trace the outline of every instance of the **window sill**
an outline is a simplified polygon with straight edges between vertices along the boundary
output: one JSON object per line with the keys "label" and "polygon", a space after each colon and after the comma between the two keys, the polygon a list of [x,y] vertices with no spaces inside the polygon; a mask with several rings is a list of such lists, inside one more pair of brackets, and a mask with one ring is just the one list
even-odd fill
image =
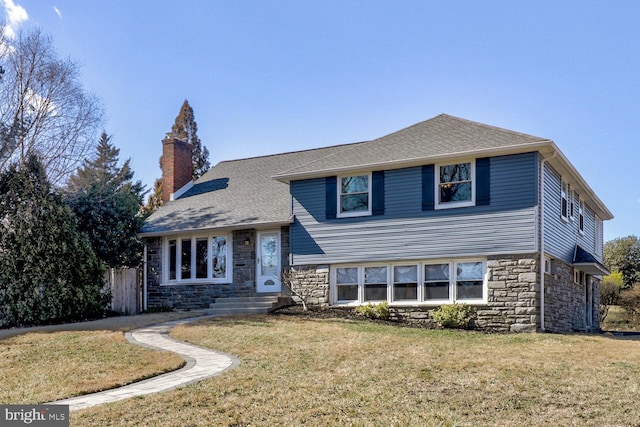
{"label": "window sill", "polygon": [[372,215],[371,211],[363,211],[361,212],[341,213],[336,213],[336,218],[350,218],[359,217],[372,216]]}
{"label": "window sill", "polygon": [[[390,307],[413,307],[417,308],[422,307],[436,307],[446,305],[464,304],[474,306],[486,305],[489,303],[485,300],[461,301],[439,300],[441,301],[400,301],[388,302]],[[365,302],[337,302],[329,305],[333,307],[357,307],[371,303],[375,305],[386,302],[388,301],[367,301]]]}
{"label": "window sill", "polygon": [[435,204],[434,209],[437,210],[453,209],[457,208],[472,207],[476,206],[475,201],[472,201],[468,202],[454,202]]}
{"label": "window sill", "polygon": [[214,281],[206,279],[201,280],[196,280],[174,281],[164,282],[159,285],[162,286],[174,286],[195,285],[212,285],[227,284],[231,284],[233,281],[227,280]]}

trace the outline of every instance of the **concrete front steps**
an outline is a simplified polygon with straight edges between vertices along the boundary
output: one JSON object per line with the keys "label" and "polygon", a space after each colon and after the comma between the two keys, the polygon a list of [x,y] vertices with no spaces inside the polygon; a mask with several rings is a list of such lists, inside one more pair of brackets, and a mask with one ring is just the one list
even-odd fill
{"label": "concrete front steps", "polygon": [[245,297],[227,298],[218,298],[215,302],[210,304],[208,309],[205,309],[204,312],[209,315],[217,315],[222,316],[226,315],[249,314],[258,314],[271,312],[277,308],[291,303],[291,298],[277,295],[270,295],[266,296]]}

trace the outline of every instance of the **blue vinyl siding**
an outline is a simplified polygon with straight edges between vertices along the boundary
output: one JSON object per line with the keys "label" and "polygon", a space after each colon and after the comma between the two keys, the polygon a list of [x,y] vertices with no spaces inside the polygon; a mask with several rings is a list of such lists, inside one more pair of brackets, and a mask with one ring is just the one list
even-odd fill
{"label": "blue vinyl siding", "polygon": [[545,204],[544,208],[545,222],[545,252],[554,257],[559,258],[567,262],[572,262],[576,243],[598,258],[598,252],[595,246],[595,225],[596,217],[594,212],[585,202],[584,223],[584,235],[579,234],[579,219],[578,215],[579,199],[579,189],[575,191],[574,196],[575,212],[573,220],[562,220],[561,215],[561,175],[546,163],[545,168]]}
{"label": "blue vinyl siding", "polygon": [[538,157],[535,153],[490,158],[491,182],[490,205],[428,211],[422,211],[422,167],[405,168],[385,171],[385,198],[384,215],[326,220],[325,178],[291,182],[295,220],[291,230],[293,264],[354,262],[368,260],[392,260],[535,252],[537,248],[536,227],[536,214]]}

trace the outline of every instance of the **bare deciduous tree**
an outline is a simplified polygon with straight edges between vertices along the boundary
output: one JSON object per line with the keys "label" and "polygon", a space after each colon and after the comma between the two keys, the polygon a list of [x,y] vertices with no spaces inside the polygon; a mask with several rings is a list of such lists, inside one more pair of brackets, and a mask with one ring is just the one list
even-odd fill
{"label": "bare deciduous tree", "polygon": [[51,39],[36,29],[26,33],[20,31],[14,40],[0,34],[3,59],[4,76],[0,87],[0,122],[4,132],[0,144],[0,170],[5,169],[11,163],[17,161],[23,163],[30,155],[35,154],[40,158],[52,183],[61,184],[68,176],[93,149],[96,132],[103,124],[103,107],[98,97],[85,91],[79,79],[79,66],[70,59],[61,59],[57,56]]}
{"label": "bare deciduous tree", "polygon": [[291,267],[283,270],[280,276],[282,284],[288,288],[293,296],[300,300],[303,307],[303,311],[308,311],[308,300],[320,291],[321,289],[319,282],[314,280],[308,280],[316,271],[314,267]]}

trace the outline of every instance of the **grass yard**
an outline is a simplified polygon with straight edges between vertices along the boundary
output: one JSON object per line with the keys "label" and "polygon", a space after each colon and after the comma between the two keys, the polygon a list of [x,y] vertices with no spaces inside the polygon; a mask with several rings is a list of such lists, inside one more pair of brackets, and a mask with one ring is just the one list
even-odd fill
{"label": "grass yard", "polygon": [[537,334],[494,334],[402,328],[363,321],[305,319],[287,316],[258,316],[239,318],[212,319],[175,328],[171,335],[176,338],[237,355],[241,360],[241,366],[220,376],[176,390],[80,411],[71,415],[71,426],[253,426],[299,425],[406,426],[477,426],[482,425],[531,426],[637,425],[640,419],[640,341],[619,340],[604,336]]}
{"label": "grass yard", "polygon": [[607,316],[601,326],[602,330],[615,331],[640,331],[640,326],[635,320],[635,322],[621,306],[611,306]]}
{"label": "grass yard", "polygon": [[41,403],[112,388],[179,368],[184,364],[183,358],[174,354],[155,351],[126,342],[123,332],[139,327],[185,316],[184,314],[161,313],[145,315],[113,318],[90,322],[32,328],[28,334],[13,336],[19,330],[0,330],[0,364],[0,404],[24,404]]}

